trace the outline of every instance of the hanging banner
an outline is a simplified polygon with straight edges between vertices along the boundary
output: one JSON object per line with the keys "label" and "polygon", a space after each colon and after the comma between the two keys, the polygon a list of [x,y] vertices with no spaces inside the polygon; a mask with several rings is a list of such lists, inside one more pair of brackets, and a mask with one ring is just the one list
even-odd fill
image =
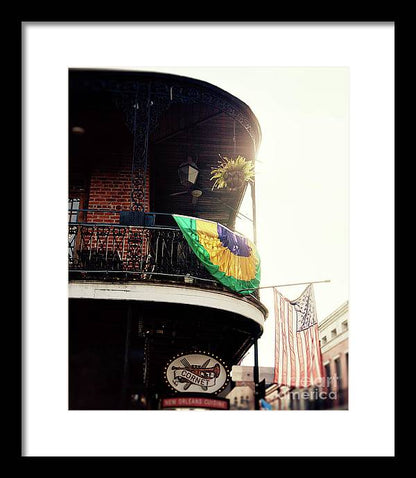
{"label": "hanging banner", "polygon": [[189,245],[199,259],[215,279],[230,289],[244,295],[251,294],[260,285],[260,259],[255,244],[247,238],[215,222],[185,216],[173,215],[175,220]]}

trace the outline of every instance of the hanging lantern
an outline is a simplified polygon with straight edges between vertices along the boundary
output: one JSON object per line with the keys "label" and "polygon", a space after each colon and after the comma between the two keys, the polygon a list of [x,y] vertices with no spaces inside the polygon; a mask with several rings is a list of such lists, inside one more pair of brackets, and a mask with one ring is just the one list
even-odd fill
{"label": "hanging lantern", "polygon": [[195,184],[199,173],[199,169],[198,168],[189,155],[187,161],[181,164],[178,169],[178,173],[180,180],[181,184],[186,187],[189,187]]}

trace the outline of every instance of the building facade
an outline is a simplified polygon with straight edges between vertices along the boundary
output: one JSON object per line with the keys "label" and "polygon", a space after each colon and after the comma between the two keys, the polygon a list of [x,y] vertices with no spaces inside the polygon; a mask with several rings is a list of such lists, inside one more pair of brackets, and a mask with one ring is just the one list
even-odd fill
{"label": "building facade", "polygon": [[[255,389],[255,380],[254,367],[237,365],[232,368],[231,378],[233,387],[227,396],[230,404],[230,410],[255,410],[255,402],[256,398]],[[259,383],[263,382],[265,388],[273,383],[274,371],[273,367],[258,367],[258,377]]]}
{"label": "building facade", "polygon": [[326,401],[327,408],[344,409],[348,409],[348,367],[349,349],[348,345],[349,327],[348,300],[324,319],[319,325],[319,331],[321,346],[323,364],[325,371],[325,385],[326,391],[329,397]]}
{"label": "building facade", "polygon": [[[260,260],[254,243],[234,231],[239,208],[246,193],[251,195],[255,212],[255,182],[246,181],[237,187],[213,188],[212,171],[218,164],[218,158],[241,156],[254,163],[261,138],[260,126],[250,108],[239,99],[214,85],[187,77],[149,72],[71,69],[69,73],[68,253],[69,275],[69,409],[142,409],[151,410],[181,408],[226,409],[226,395],[230,389],[229,371],[247,352],[262,334],[267,311],[253,286],[260,277]],[[219,252],[236,266],[232,274],[224,265]],[[251,218],[255,238],[255,217]]]}

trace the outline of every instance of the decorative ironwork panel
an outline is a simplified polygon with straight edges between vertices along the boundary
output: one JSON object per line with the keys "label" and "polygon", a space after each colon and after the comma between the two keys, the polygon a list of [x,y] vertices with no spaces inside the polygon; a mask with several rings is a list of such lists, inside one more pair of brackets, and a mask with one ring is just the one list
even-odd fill
{"label": "decorative ironwork panel", "polygon": [[169,101],[165,98],[153,98],[152,89],[152,82],[136,82],[128,86],[122,82],[112,85],[113,99],[116,105],[124,114],[127,126],[133,136],[133,151],[131,185],[131,210],[140,211],[145,211],[147,186],[148,156],[149,136],[156,128],[158,124],[160,116],[169,106]]}
{"label": "decorative ironwork panel", "polygon": [[114,267],[118,270],[123,270],[123,263],[125,259],[126,242],[126,238],[128,234],[128,227],[112,227],[112,254]]}
{"label": "decorative ironwork panel", "polygon": [[149,232],[147,229],[138,227],[128,227],[126,258],[123,269],[133,272],[145,272],[146,270],[148,259],[148,244]]}
{"label": "decorative ironwork panel", "polygon": [[131,173],[131,209],[138,211],[145,211],[148,145],[151,111],[150,84],[144,84],[137,83],[134,94],[124,92],[120,88],[120,93],[114,96],[114,100],[118,108],[123,111],[126,119],[126,123],[133,136],[133,153]]}
{"label": "decorative ironwork panel", "polygon": [[209,105],[225,113],[237,121],[248,133],[256,144],[257,140],[255,120],[249,116],[242,106],[230,99],[224,94],[217,93],[196,80],[190,80],[188,85],[181,83],[172,76],[172,78],[158,78],[154,75],[151,79],[146,75],[141,76],[139,72],[137,79],[126,78],[122,80],[112,78],[108,76],[100,78],[89,75],[84,77],[70,77],[70,84],[72,88],[95,91],[106,91],[113,94],[119,107],[127,114],[127,125],[133,126],[132,112],[130,106],[135,104],[137,92],[139,87],[142,99],[150,81],[152,82],[152,94],[151,98],[154,113],[151,119],[151,130],[156,126],[160,115],[171,103],[201,103]]}
{"label": "decorative ironwork panel", "polygon": [[136,274],[132,277],[145,280],[168,276],[172,279],[183,281],[185,276],[216,282],[191,250],[180,230],[167,228],[109,225],[86,224],[74,225],[69,225],[68,256],[70,271],[100,272],[124,272]]}

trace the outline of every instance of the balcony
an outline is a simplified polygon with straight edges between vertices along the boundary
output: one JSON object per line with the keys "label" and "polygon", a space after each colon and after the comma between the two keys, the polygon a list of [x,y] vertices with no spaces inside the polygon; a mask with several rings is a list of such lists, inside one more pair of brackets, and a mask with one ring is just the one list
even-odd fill
{"label": "balcony", "polygon": [[[143,225],[131,225],[110,223],[118,216],[125,219],[126,211],[115,211],[79,210],[70,212],[70,220],[68,226],[68,252],[69,278],[73,280],[94,280],[135,281],[178,284],[220,291],[232,292],[211,275],[191,249],[180,229],[176,226],[165,223],[174,222],[170,214],[147,213],[143,217]],[[76,215],[89,219],[99,213],[108,215],[108,222],[99,223],[74,221]],[[255,291],[246,297],[258,302],[258,292]]]}
{"label": "balcony", "polygon": [[[240,207],[249,187],[254,211],[254,185],[247,180],[242,187],[214,188],[211,175],[220,157],[242,157],[254,162],[262,131],[256,118],[248,106],[239,99],[213,85],[195,79],[159,73],[74,69],[69,74],[69,204],[70,208],[68,237],[69,277],[79,287],[86,285],[86,281],[119,281],[118,288],[130,281],[137,293],[136,284],[169,284],[182,287],[205,289],[230,295],[238,299],[254,300],[257,293],[249,294],[258,285],[240,292],[253,277],[252,258],[247,257],[244,266],[236,268],[237,274],[230,272],[230,261],[216,274],[215,267],[196,254],[188,234],[181,231],[182,226],[173,219],[175,215],[197,218],[221,225],[230,232],[234,230]],[[185,162],[194,164],[199,173],[185,182],[179,173]],[[252,224],[255,231],[255,220],[245,216]],[[156,213],[145,213],[145,211],[164,211]],[[254,277],[257,285],[257,268]],[[230,279],[223,281],[222,274]]]}

